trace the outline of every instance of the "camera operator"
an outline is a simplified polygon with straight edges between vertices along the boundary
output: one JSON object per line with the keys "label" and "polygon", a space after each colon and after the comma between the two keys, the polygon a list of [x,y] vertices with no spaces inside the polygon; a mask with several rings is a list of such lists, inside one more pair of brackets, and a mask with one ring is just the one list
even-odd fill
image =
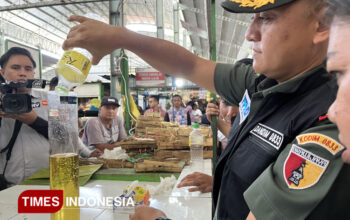
{"label": "camera operator", "polygon": [[[14,184],[18,184],[26,178],[43,168],[47,168],[49,164],[48,124],[47,120],[48,116],[47,97],[47,93],[43,90],[31,89],[31,98],[32,110],[26,113],[14,114],[7,114],[0,109],[0,176],[1,174],[0,190],[10,186]],[[34,77],[34,71],[36,64],[29,51],[23,48],[13,47],[6,52],[0,59],[1,74],[6,82],[16,81],[22,83]]]}

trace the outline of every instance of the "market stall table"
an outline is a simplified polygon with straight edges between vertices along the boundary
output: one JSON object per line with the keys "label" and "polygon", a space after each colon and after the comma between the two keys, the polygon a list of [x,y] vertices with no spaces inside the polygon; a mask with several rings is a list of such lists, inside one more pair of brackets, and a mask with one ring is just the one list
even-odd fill
{"label": "market stall table", "polygon": [[[168,217],[174,220],[180,219],[197,220],[211,219],[211,209],[212,205],[211,198],[211,193],[200,194],[200,193],[189,193],[186,188],[179,189],[175,186],[172,192],[167,195],[160,195],[152,196],[150,202],[151,202],[150,206],[161,209],[166,213]],[[17,185],[0,192],[0,219],[11,219],[42,220],[50,219],[50,214],[18,214],[17,209],[17,201],[18,197],[23,191],[31,189],[49,189],[49,186],[27,185]],[[124,187],[131,183],[131,181],[92,180],[90,180],[86,185],[80,188],[80,197],[89,198],[116,197],[120,195]],[[88,220],[91,219],[97,220],[122,219],[129,219],[129,215],[127,214],[114,211],[112,207],[97,207],[91,208],[80,208],[80,219]],[[211,164],[210,160],[205,160],[203,173],[211,174]],[[193,171],[189,167],[185,167],[178,180],[177,183],[185,176]],[[157,182],[139,182],[143,184],[157,185]]]}

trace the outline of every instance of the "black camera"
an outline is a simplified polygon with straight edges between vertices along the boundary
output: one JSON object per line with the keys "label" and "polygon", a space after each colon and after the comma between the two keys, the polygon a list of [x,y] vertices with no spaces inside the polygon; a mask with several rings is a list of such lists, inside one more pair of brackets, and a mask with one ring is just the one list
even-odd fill
{"label": "black camera", "polygon": [[30,88],[45,88],[46,82],[45,80],[30,79],[24,82],[19,82],[13,81],[6,83],[0,83],[0,90],[1,94],[0,99],[0,111],[4,112],[8,114],[20,114],[30,112],[32,108],[31,96],[27,93]]}
{"label": "black camera", "polygon": [[97,117],[99,112],[98,111],[90,110],[85,111],[81,110],[78,110],[78,117]]}

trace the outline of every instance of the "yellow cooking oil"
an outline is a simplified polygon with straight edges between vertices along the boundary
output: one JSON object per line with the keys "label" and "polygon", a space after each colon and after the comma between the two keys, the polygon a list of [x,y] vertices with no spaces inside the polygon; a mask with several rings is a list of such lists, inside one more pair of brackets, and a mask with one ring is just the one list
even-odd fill
{"label": "yellow cooking oil", "polygon": [[50,155],[50,189],[55,190],[63,190],[63,206],[61,210],[55,213],[51,214],[51,220],[73,220],[80,219],[80,211],[79,206],[71,206],[67,207],[66,202],[66,197],[79,197],[79,159],[78,154],[74,153],[60,153],[58,154]]}

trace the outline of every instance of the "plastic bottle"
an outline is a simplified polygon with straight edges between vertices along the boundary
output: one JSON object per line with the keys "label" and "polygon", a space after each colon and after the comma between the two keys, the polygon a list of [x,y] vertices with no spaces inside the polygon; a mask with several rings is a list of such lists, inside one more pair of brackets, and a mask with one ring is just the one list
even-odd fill
{"label": "plastic bottle", "polygon": [[[78,132],[77,103],[77,95],[73,92],[69,92],[67,96],[60,95],[55,91],[49,91],[48,96],[49,113],[48,122],[48,129],[50,148],[50,189],[55,190],[64,190],[64,201],[66,201],[66,197],[79,197],[79,171],[78,142],[79,137]],[[61,210],[55,213],[51,214],[51,220],[80,219],[79,209],[76,207],[66,207],[65,202]]]}
{"label": "plastic bottle", "polygon": [[69,90],[73,87],[85,81],[91,67],[91,60],[92,56],[87,50],[80,48],[74,48],[71,50],[66,50],[61,59],[57,65],[56,71],[58,75],[59,80],[57,85],[56,90],[62,93],[68,94]]}
{"label": "plastic bottle", "polygon": [[[85,49],[81,48],[73,48],[70,50],[65,51],[60,61],[58,62],[56,70],[59,80],[55,90],[61,94],[67,95],[69,91],[72,87],[76,86],[81,83],[84,82],[90,70],[91,66],[91,62],[92,56],[90,52]],[[103,18],[98,15],[89,13],[84,15],[85,17],[97,20],[103,22]]]}
{"label": "plastic bottle", "polygon": [[199,125],[198,123],[194,123],[192,124],[193,130],[190,134],[189,141],[190,148],[191,162],[191,168],[194,170],[201,171],[203,168],[203,152],[204,138],[202,134],[199,129]]}

